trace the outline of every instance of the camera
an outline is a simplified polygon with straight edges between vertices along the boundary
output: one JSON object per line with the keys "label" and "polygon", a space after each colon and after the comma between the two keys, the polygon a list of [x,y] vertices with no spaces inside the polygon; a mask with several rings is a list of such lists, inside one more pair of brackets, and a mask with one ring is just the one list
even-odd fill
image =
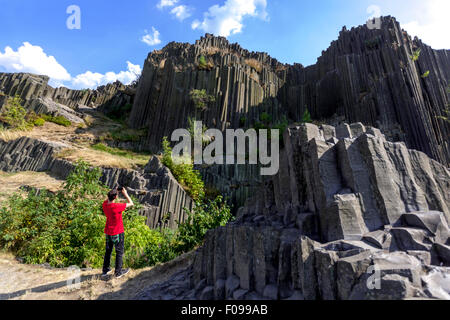
{"label": "camera", "polygon": [[116,189],[120,192],[122,192],[124,189],[124,187],[120,186]]}

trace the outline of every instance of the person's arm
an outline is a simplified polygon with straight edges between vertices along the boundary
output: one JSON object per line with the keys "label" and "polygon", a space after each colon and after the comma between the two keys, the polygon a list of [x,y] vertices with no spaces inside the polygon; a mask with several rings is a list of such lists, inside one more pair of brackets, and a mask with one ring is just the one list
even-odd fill
{"label": "person's arm", "polygon": [[132,200],[129,196],[125,188],[124,188],[122,192],[122,193],[126,199],[127,201],[126,208],[128,208],[134,206],[134,204]]}

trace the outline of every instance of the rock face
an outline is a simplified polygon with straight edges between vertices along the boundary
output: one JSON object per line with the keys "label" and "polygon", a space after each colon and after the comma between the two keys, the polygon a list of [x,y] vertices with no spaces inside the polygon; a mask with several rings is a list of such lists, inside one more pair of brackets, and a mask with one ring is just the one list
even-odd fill
{"label": "rock face", "polygon": [[[366,25],[348,30],[344,27],[337,40],[319,58],[316,64],[305,68],[301,64],[283,65],[264,53],[248,52],[236,44],[231,44],[224,38],[207,35],[192,45],[188,44],[170,43],[163,50],[151,52],[145,62],[143,73],[137,91],[129,124],[138,128],[147,126],[149,134],[145,143],[148,149],[158,151],[163,136],[170,136],[175,129],[187,127],[188,117],[195,117],[202,120],[207,126],[221,129],[253,126],[263,112],[269,113],[274,124],[285,116],[291,121],[300,121],[307,107],[314,118],[330,123],[338,122],[341,118],[348,123],[359,122],[381,129],[390,141],[404,141],[409,148],[424,152],[430,157],[448,166],[450,162],[450,125],[438,117],[443,115],[449,99],[446,89],[450,76],[450,50],[434,50],[417,39],[411,39],[393,17],[383,17],[381,30],[369,30]],[[189,96],[191,89],[204,89],[216,98],[205,111],[197,110]],[[422,50],[418,60],[414,62],[411,57],[416,50]],[[206,66],[199,63],[202,55],[207,62]],[[430,75],[422,77],[428,70]]]}
{"label": "rock face", "polygon": [[151,287],[137,298],[148,299],[164,299],[170,295],[175,299],[200,299],[204,298],[225,299],[319,299],[330,300],[365,299],[450,298],[450,231],[448,224],[450,217],[450,173],[447,168],[418,151],[407,149],[404,143],[389,143],[379,130],[357,123],[338,127],[309,125],[291,126],[284,135],[286,147],[282,154],[281,163],[287,163],[246,206],[240,209],[236,220],[225,227],[208,232],[204,246],[197,251],[193,264],[177,277],[189,280],[174,292],[169,285],[172,281]]}
{"label": "rock face", "polygon": [[[185,222],[187,215],[183,208],[192,209],[193,201],[172,175],[168,169],[161,164],[157,158],[153,157],[142,171],[108,168],[101,168],[103,173],[101,181],[111,188],[121,185],[126,186],[130,194],[136,196],[144,207],[140,213],[147,217],[147,225],[152,228],[178,228],[178,223]],[[75,166],[70,162],[55,158],[56,154],[67,146],[60,143],[42,141],[24,137],[7,143],[0,140],[0,170],[8,172],[31,171],[48,172],[64,180]]]}
{"label": "rock face", "polygon": [[[47,112],[65,116],[66,114],[58,114],[59,108],[64,108],[67,113],[70,109],[75,110],[85,107],[98,107],[105,110],[111,107],[119,107],[132,103],[135,90],[132,86],[126,86],[119,82],[112,83],[105,86],[101,86],[94,90],[72,90],[64,87],[54,88],[48,85],[49,78],[46,76],[23,73],[0,73],[0,92],[8,96],[12,96],[19,95],[23,100],[26,108],[39,112]],[[2,104],[0,100],[0,109]],[[58,107],[56,110],[55,105]]]}

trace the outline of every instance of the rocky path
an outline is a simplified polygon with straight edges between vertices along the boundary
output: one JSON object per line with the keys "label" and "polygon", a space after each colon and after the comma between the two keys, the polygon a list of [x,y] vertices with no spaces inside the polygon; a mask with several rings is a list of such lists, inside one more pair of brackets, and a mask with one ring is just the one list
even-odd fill
{"label": "rocky path", "polygon": [[71,269],[58,269],[40,265],[24,265],[9,253],[0,253],[0,300],[119,300],[127,300],[134,299],[146,288],[160,282],[164,282],[190,265],[194,254],[188,253],[168,263],[151,268],[147,268],[139,270],[132,270],[126,277],[119,279],[112,278],[105,280],[100,279],[101,270],[82,270],[80,274],[81,278],[80,287],[68,286],[68,280],[73,279],[75,275]]}

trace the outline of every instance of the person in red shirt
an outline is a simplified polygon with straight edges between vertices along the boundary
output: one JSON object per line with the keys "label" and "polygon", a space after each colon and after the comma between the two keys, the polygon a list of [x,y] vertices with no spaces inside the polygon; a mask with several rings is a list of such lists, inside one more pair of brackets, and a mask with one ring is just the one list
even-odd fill
{"label": "person in red shirt", "polygon": [[[122,215],[126,209],[134,205],[125,188],[112,189],[108,194],[108,198],[103,202],[103,211],[107,219],[104,231],[106,238],[106,251],[104,259],[103,272],[102,276],[105,277],[111,273],[110,265],[111,255],[114,247],[116,251],[115,272],[116,278],[120,278],[129,272],[129,269],[122,269],[123,265],[124,243],[124,229]],[[120,191],[127,200],[127,203],[116,203],[114,202],[117,198]]]}

